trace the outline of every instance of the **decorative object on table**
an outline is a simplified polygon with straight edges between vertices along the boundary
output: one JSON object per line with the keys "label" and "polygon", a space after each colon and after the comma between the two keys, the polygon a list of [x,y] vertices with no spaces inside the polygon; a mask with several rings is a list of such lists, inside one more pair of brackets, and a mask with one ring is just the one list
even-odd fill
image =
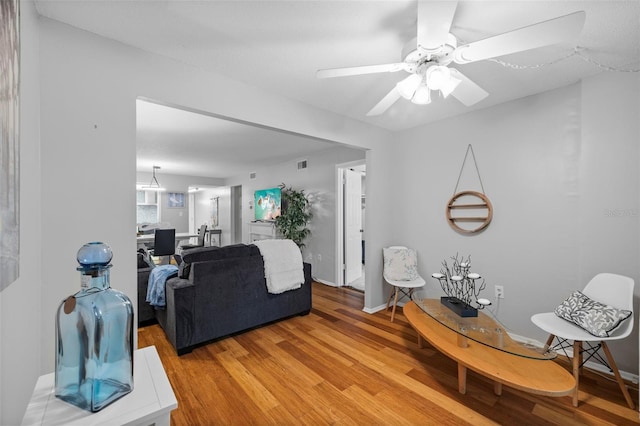
{"label": "decorative object on table", "polygon": [[[493,208],[491,203],[485,194],[472,145],[469,143],[453,194],[447,204],[446,214],[447,220],[452,228],[457,231],[464,234],[471,234],[479,232],[485,229],[490,224],[493,214]],[[482,191],[482,193],[475,191],[465,191],[457,192],[466,161],[469,152],[471,152]],[[454,210],[470,210],[477,212],[478,216],[469,216],[455,215]],[[478,227],[466,228],[459,225],[463,222],[479,223]],[[473,200],[467,203],[462,203],[463,200],[471,198]]]}
{"label": "decorative object on table", "polygon": [[0,292],[16,281],[19,276],[20,258],[20,106],[19,98],[20,80],[20,1],[16,0],[0,1],[0,18],[2,33],[0,40],[0,62],[2,71],[0,75],[0,91],[2,95],[0,103],[0,179],[0,246]]}
{"label": "decorative object on table", "polygon": [[[450,268],[446,260],[441,263],[443,267],[439,273],[432,274],[432,277],[436,279],[447,296],[441,298],[440,302],[462,317],[477,317],[479,310],[492,303],[487,299],[479,298],[480,292],[485,289],[486,285],[484,278],[480,283],[481,276],[479,274],[470,272],[471,264],[470,256],[465,259],[457,255],[451,258],[453,262]],[[471,305],[475,303],[477,307]]]}
{"label": "decorative object on table", "polygon": [[131,302],[125,294],[110,288],[109,271],[111,267],[112,251],[108,245],[100,242],[92,242],[81,247],[77,254],[77,259],[80,265],[77,269],[81,275],[81,290],[63,301],[58,308],[56,316],[56,347],[55,396],[81,408],[95,413],[133,390],[133,310]]}
{"label": "decorative object on table", "polygon": [[282,214],[276,217],[276,226],[283,239],[289,239],[294,241],[301,250],[304,246],[303,240],[311,233],[307,226],[309,221],[312,217],[309,201],[303,190],[296,190],[283,184],[280,185],[282,201]]}

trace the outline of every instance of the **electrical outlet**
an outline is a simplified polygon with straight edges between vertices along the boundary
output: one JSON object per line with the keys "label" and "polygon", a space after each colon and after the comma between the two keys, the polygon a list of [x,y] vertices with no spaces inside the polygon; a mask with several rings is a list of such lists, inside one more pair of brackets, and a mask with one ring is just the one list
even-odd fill
{"label": "electrical outlet", "polygon": [[317,254],[317,258],[320,263],[322,260],[322,256],[321,254]]}
{"label": "electrical outlet", "polygon": [[495,285],[495,297],[498,299],[503,299],[504,297],[504,287],[501,285]]}

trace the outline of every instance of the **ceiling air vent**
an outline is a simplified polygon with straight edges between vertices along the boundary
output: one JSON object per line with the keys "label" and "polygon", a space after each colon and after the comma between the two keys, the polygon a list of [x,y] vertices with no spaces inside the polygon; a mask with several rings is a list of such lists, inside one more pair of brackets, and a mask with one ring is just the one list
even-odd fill
{"label": "ceiling air vent", "polygon": [[250,178],[251,180],[256,179],[256,172],[252,172],[251,174],[250,172]]}
{"label": "ceiling air vent", "polygon": [[307,160],[301,160],[297,162],[297,169],[298,171],[306,169],[308,165]]}

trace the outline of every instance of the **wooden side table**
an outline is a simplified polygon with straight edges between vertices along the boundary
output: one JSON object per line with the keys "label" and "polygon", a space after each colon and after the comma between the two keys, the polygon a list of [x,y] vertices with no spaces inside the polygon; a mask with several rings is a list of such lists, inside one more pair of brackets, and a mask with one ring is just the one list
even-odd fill
{"label": "wooden side table", "polygon": [[177,401],[154,345],[134,351],[134,388],[132,392],[118,400],[96,413],[92,413],[65,402],[55,397],[55,374],[51,373],[39,377],[21,425],[80,425],[84,426],[93,425],[135,425],[146,426],[154,424],[158,426],[170,426],[170,412],[177,407]]}

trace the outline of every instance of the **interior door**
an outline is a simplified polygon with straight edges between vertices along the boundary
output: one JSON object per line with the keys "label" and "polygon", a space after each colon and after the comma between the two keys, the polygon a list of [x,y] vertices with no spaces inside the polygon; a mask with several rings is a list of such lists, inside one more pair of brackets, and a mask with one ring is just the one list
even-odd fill
{"label": "interior door", "polygon": [[362,264],[361,266],[362,252],[361,234],[362,224],[361,198],[362,192],[362,177],[361,173],[348,169],[344,169],[344,221],[345,285],[351,282],[362,276]]}

